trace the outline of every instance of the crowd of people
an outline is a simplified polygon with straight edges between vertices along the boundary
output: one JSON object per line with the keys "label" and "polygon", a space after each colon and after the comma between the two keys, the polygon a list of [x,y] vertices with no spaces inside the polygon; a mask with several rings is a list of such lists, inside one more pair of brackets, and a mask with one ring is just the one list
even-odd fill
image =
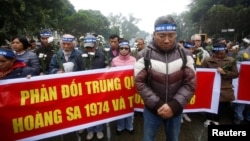
{"label": "crowd of people", "polygon": [[[30,41],[24,36],[17,36],[12,39],[10,48],[0,48],[0,81],[6,79],[12,79],[24,77],[28,78],[40,75],[47,75],[104,68],[109,67],[115,67],[127,65],[134,65],[134,77],[136,89],[143,99],[145,107],[143,113],[144,120],[142,141],[153,141],[161,124],[164,124],[167,141],[178,141],[183,118],[190,122],[191,120],[187,113],[183,113],[183,110],[194,94],[197,84],[195,68],[216,68],[221,78],[221,84],[218,114],[206,113],[206,119],[203,126],[216,125],[220,124],[221,111],[226,107],[230,107],[234,113],[234,118],[233,123],[237,125],[241,124],[245,120],[250,122],[250,104],[231,103],[235,100],[232,80],[239,76],[239,72],[234,58],[240,58],[236,61],[250,61],[250,36],[243,39],[241,44],[221,38],[215,39],[207,38],[204,42],[199,34],[194,34],[189,40],[177,41],[177,26],[175,20],[169,15],[157,18],[154,24],[154,30],[152,40],[147,46],[143,38],[136,38],[137,50],[131,51],[131,45],[128,39],[123,39],[115,34],[109,36],[109,43],[108,47],[102,48],[98,48],[98,40],[96,34],[88,33],[81,41],[80,47],[76,47],[76,40],[74,36],[70,34],[64,34],[58,44],[53,44],[53,36],[51,31],[47,29],[43,29],[40,33],[41,46],[36,46],[36,41],[32,39]],[[127,117],[117,121],[116,135],[121,135],[125,130],[132,135],[136,133],[133,126],[133,117]],[[104,138],[103,125],[98,125],[86,129],[87,134],[86,139],[91,141],[95,136],[99,139]],[[145,69],[145,58],[149,58],[149,68]],[[83,129],[76,132],[81,135],[85,130]]]}
{"label": "crowd of people", "polygon": [[196,68],[215,68],[219,73],[221,77],[220,97],[219,101],[218,114],[206,113],[206,119],[207,119],[204,123],[205,127],[212,124],[214,125],[218,125],[224,109],[228,108],[232,111],[233,115],[228,115],[234,118],[232,122],[233,124],[237,125],[241,124],[245,121],[250,124],[250,111],[249,104],[233,103],[234,99],[235,100],[233,83],[233,79],[238,78],[239,74],[239,68],[237,68],[237,62],[250,61],[250,56],[249,58],[250,53],[249,48],[250,50],[250,36],[246,37],[242,39],[242,43],[240,44],[234,41],[227,40],[223,38],[214,39],[208,38],[202,42],[200,34],[195,34],[190,38],[192,39],[183,43],[182,47],[186,48],[192,52]]}
{"label": "crowd of people", "polygon": [[[33,38],[29,41],[25,36],[18,36],[13,38],[9,47],[0,47],[0,81],[6,79],[12,79],[24,77],[28,78],[33,77],[40,75],[47,75],[63,73],[80,71],[98,69],[109,67],[114,67],[128,65],[133,65],[136,60],[131,54],[131,46],[129,40],[122,39],[119,35],[115,34],[110,35],[109,40],[109,46],[104,48],[99,48],[98,46],[99,44],[98,39],[96,34],[92,33],[87,33],[85,37],[80,39],[80,46],[77,46],[75,37],[70,34],[66,34],[62,35],[61,40],[58,45],[54,40],[52,32],[47,29],[43,29],[40,33],[40,39],[41,45],[37,46],[36,42]],[[104,138],[104,125],[103,124],[91,127],[77,131],[77,135],[81,136],[85,130],[87,133],[86,140],[92,140],[96,134],[97,139],[101,139]],[[128,117],[123,119],[117,120],[117,129],[116,131],[119,136],[125,129],[129,133],[133,135],[134,133],[133,125],[132,123],[133,117]],[[140,50],[143,46],[143,43],[140,43]],[[143,40],[142,38],[139,39]]]}

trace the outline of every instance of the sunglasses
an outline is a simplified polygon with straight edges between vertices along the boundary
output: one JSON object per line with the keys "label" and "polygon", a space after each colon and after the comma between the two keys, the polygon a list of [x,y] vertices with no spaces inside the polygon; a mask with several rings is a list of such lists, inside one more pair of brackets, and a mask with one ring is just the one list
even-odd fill
{"label": "sunglasses", "polygon": [[129,50],[129,48],[125,47],[121,47],[118,49],[122,50],[126,49],[124,50]]}

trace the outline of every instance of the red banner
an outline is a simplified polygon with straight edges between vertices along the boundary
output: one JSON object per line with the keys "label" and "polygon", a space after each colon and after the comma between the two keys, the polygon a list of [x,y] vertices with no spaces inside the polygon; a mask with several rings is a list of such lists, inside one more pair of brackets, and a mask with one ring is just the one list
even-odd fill
{"label": "red banner", "polygon": [[219,101],[220,85],[220,77],[216,70],[214,69],[197,69],[197,88],[189,104],[185,109],[184,112],[197,112],[204,111],[213,113],[217,113],[218,101]]}
{"label": "red banner", "polygon": [[[75,131],[96,125],[112,121],[132,115],[134,110],[143,110],[143,101],[135,89],[133,73],[133,66],[127,66],[123,67],[119,67],[86,71],[42,76],[33,77],[30,79],[22,78],[18,79],[0,80],[0,128],[1,132],[0,137],[1,141],[18,140],[36,140]],[[220,87],[220,78],[215,69],[197,69],[197,88],[194,96],[184,111],[187,112],[198,112],[202,111],[213,112],[217,112],[218,102]]]}
{"label": "red banner", "polygon": [[[238,100],[246,100],[250,101],[250,93],[249,95],[250,91],[249,93],[250,83],[249,84],[248,80],[249,78],[250,79],[249,75],[250,71],[250,66],[246,64],[242,64],[240,70],[239,82],[237,83],[241,84],[245,84],[243,85],[239,85],[238,88]],[[248,79],[244,79],[247,78],[248,78]],[[249,94],[246,94],[247,93]]]}
{"label": "red banner", "polygon": [[250,78],[250,62],[241,62],[239,65],[238,63],[239,73],[240,74],[238,78],[233,81],[235,90],[235,94],[236,100],[233,102],[239,103],[243,103],[250,104],[250,96],[249,92],[250,84],[248,81]]}
{"label": "red banner", "polygon": [[[133,96],[135,93],[132,68],[128,71],[124,71],[124,67],[122,70],[109,69],[89,72],[91,71],[72,73],[65,73],[65,75],[43,76],[34,77],[29,80],[25,79],[16,79],[17,83],[2,84],[0,89],[1,93],[1,107],[0,111],[1,115],[1,136],[1,140],[15,140],[47,133],[54,131],[79,126],[73,130],[80,129],[92,126],[101,122],[108,122],[130,114],[131,116],[134,110],[133,103]],[[64,130],[59,133],[68,132],[70,130]],[[37,138],[45,137],[41,135]]]}

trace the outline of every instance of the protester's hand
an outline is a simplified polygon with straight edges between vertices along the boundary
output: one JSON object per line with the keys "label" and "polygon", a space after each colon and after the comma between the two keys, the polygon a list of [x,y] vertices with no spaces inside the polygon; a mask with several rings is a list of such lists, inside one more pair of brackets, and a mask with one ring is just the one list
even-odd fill
{"label": "protester's hand", "polygon": [[63,73],[66,72],[61,69],[60,68],[57,72],[57,74]]}
{"label": "protester's hand", "polygon": [[220,67],[218,67],[217,70],[220,74],[226,74],[224,70]]}
{"label": "protester's hand", "polygon": [[26,78],[29,79],[31,78],[31,75],[27,75]]}
{"label": "protester's hand", "polygon": [[168,104],[165,104],[161,106],[157,111],[160,116],[165,119],[168,118],[172,117],[173,116],[173,112],[171,108],[170,108]]}
{"label": "protester's hand", "polygon": [[56,74],[64,73],[64,71],[60,70],[56,72],[58,73]]}

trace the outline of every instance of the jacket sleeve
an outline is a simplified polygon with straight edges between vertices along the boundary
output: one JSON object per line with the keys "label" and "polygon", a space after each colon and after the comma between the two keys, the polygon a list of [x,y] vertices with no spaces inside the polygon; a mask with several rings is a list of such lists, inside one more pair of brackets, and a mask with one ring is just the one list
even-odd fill
{"label": "jacket sleeve", "polygon": [[183,110],[190,101],[193,96],[194,95],[197,84],[196,72],[194,68],[194,63],[193,58],[189,55],[187,55],[187,63],[185,67],[186,68],[183,68],[182,84],[181,85],[174,96],[173,100],[168,102],[168,104],[171,108],[173,111],[174,115],[178,115],[178,114],[182,113]]}
{"label": "jacket sleeve", "polygon": [[57,54],[54,54],[51,59],[49,67],[49,74],[56,74],[59,69],[59,66],[57,60]]}
{"label": "jacket sleeve", "polygon": [[33,68],[35,76],[36,74],[37,76],[40,72],[40,65],[38,57],[35,53],[31,52],[33,53],[30,53],[30,63],[32,68]]}

